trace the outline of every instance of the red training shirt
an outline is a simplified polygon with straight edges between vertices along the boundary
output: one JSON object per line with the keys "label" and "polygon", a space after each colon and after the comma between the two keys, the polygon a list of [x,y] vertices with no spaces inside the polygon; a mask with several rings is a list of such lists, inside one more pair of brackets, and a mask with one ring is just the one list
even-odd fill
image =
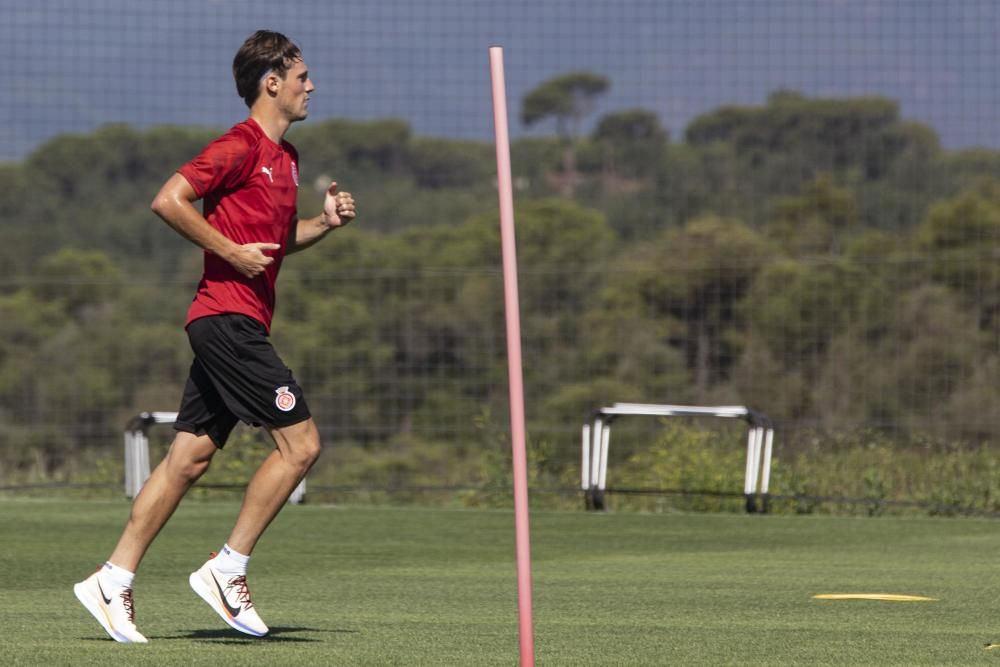
{"label": "red training shirt", "polygon": [[297,218],[298,154],[292,145],[284,141],[279,145],[268,138],[256,121],[248,118],[211,143],[196,157],[178,170],[203,201],[205,218],[217,230],[237,244],[264,242],[281,244],[279,249],[262,251],[276,260],[255,278],[246,278],[219,256],[208,252],[204,253],[204,271],[188,314],[186,325],[201,317],[226,313],[244,314],[262,323],[269,332],[275,305],[275,283],[286,249],[290,230]]}

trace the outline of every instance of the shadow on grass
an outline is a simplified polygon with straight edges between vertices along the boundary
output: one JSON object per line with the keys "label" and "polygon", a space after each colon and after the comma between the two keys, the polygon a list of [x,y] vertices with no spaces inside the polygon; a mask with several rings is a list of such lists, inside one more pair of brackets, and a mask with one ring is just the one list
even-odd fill
{"label": "shadow on grass", "polygon": [[295,643],[315,642],[320,640],[311,638],[294,636],[285,636],[300,632],[319,633],[341,633],[348,634],[360,632],[358,630],[344,629],[325,629],[302,627],[271,627],[267,636],[261,637],[253,637],[242,634],[235,630],[229,629],[199,629],[176,635],[157,637],[155,639],[182,639],[204,641],[216,643],[242,644],[290,642]]}

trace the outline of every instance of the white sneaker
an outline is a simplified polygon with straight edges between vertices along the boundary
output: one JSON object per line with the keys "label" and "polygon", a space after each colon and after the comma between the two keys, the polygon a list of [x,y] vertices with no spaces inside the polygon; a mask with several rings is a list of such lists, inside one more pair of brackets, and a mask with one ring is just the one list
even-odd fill
{"label": "white sneaker", "polygon": [[212,568],[210,559],[198,570],[190,575],[189,580],[192,589],[231,627],[243,633],[259,637],[267,634],[269,630],[257,613],[252,602],[245,575],[230,577],[219,573]]}
{"label": "white sneaker", "polygon": [[134,611],[133,592],[131,588],[118,588],[105,591],[99,579],[99,570],[83,581],[74,585],[74,593],[79,600],[114,640],[124,643],[147,643],[147,639],[137,630],[134,621]]}

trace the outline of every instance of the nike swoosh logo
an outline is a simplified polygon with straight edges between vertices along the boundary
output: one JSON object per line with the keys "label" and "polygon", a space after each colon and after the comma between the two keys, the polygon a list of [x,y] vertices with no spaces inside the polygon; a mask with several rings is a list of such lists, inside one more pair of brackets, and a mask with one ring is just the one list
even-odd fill
{"label": "nike swoosh logo", "polygon": [[231,616],[234,618],[238,616],[241,610],[240,606],[233,607],[229,604],[222,588],[215,576],[213,571],[212,573],[210,569],[210,574],[217,587],[222,603]]}
{"label": "nike swoosh logo", "polygon": [[111,602],[111,598],[107,597],[104,592],[99,581],[99,579],[97,582],[100,593],[105,604],[110,604]]}

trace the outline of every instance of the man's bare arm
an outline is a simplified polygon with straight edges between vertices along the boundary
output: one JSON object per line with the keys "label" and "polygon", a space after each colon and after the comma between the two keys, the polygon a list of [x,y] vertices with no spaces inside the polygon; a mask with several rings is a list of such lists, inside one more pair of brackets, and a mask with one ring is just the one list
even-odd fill
{"label": "man's bare arm", "polygon": [[297,252],[313,245],[324,237],[332,230],[345,225],[355,218],[356,214],[354,201],[352,195],[348,192],[337,192],[337,182],[332,182],[325,193],[323,213],[313,218],[296,221],[290,233],[287,254]]}
{"label": "man's bare arm", "polygon": [[270,243],[253,243],[240,245],[229,239],[211,226],[192,204],[199,198],[189,182],[179,173],[175,173],[163,186],[152,202],[151,209],[172,228],[182,236],[207,251],[218,255],[229,263],[240,273],[250,279],[262,273],[275,259],[266,255],[262,251],[278,249],[281,245]]}

